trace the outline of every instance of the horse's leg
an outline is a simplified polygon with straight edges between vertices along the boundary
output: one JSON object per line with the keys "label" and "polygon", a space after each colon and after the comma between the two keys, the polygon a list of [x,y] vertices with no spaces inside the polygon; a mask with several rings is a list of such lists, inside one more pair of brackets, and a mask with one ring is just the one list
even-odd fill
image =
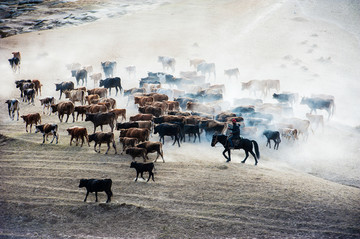
{"label": "horse's leg", "polygon": [[251,150],[250,152],[253,157],[254,157],[255,161],[255,165],[257,165],[258,161],[254,152]]}
{"label": "horse's leg", "polygon": [[245,157],[243,161],[241,161],[241,163],[245,163],[247,158],[248,158],[249,154],[248,151],[245,150],[246,157]]}
{"label": "horse's leg", "polygon": [[223,154],[223,156],[227,159],[226,163],[227,162],[231,161],[230,156],[230,152],[228,153],[229,157],[226,155],[226,152],[231,151],[228,149],[224,149]]}

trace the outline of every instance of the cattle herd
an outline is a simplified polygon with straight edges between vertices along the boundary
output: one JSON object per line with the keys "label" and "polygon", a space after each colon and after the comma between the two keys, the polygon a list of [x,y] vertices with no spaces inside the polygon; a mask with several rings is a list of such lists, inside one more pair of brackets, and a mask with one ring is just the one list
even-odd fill
{"label": "cattle herd", "polygon": [[[211,84],[211,78],[216,78],[215,63],[208,63],[202,59],[191,59],[190,64],[194,71],[181,71],[178,77],[174,75],[176,62],[174,58],[161,56],[157,59],[163,66],[164,72],[148,72],[147,76],[139,79],[139,87],[123,90],[120,77],[116,77],[116,62],[101,62],[102,70],[106,78],[102,80],[102,73],[91,74],[93,67],[83,67],[79,64],[71,64],[66,66],[76,81],[76,89],[73,81],[65,81],[55,85],[55,90],[60,92],[59,100],[57,104],[54,96],[41,98],[42,83],[38,80],[15,80],[15,87],[20,90],[20,98],[7,100],[9,117],[14,121],[16,112],[19,121],[20,102],[34,105],[37,96],[43,108],[43,116],[38,112],[20,116],[25,122],[26,132],[31,131],[33,124],[36,128],[35,133],[39,132],[43,134],[43,144],[49,135],[53,135],[52,143],[55,139],[58,144],[59,128],[65,127],[63,123],[59,125],[54,122],[41,123],[48,120],[47,115],[57,114],[60,122],[68,122],[69,118],[74,122],[79,120],[93,122],[93,134],[88,134],[89,128],[83,127],[75,127],[67,128],[71,145],[75,139],[77,146],[81,139],[81,145],[94,141],[94,151],[100,153],[101,144],[106,143],[108,147],[106,153],[113,147],[116,155],[117,151],[114,128],[120,132],[119,141],[123,151],[132,158],[131,168],[136,168],[137,176],[147,171],[154,182],[154,163],[149,161],[148,153],[158,153],[155,161],[161,156],[164,163],[163,145],[170,136],[177,148],[186,142],[194,144],[202,140],[209,141],[213,135],[227,134],[230,122],[234,119],[241,125],[240,137],[254,139],[266,136],[266,146],[271,147],[271,139],[274,143],[274,149],[278,150],[281,139],[290,145],[300,139],[306,140],[310,131],[314,132],[319,126],[324,126],[324,115],[317,114],[317,110],[326,110],[328,120],[334,113],[335,108],[334,97],[330,95],[312,95],[301,99],[300,104],[307,105],[310,110],[303,118],[294,118],[292,109],[299,106],[299,93],[280,92],[280,80],[254,80],[240,83],[239,95],[249,94],[249,97],[235,98],[230,102],[225,102],[226,94],[225,84]],[[81,179],[79,187],[87,187],[87,196],[89,192],[106,191],[110,203],[112,180]],[[14,52],[14,57],[8,60],[14,72],[20,68],[20,52]],[[111,98],[111,87],[116,89],[116,97],[127,98],[127,104],[118,109],[116,99]],[[237,67],[223,72],[230,80],[233,76],[237,81],[240,73]],[[126,70],[130,77],[136,77],[136,66],[127,66]],[[137,107],[138,113],[127,117],[128,107]],[[94,82],[94,89],[86,89],[88,75]],[[103,132],[103,125],[109,125],[111,132]],[[137,157],[143,158],[144,163],[135,163]],[[60,100],[63,92],[67,100]],[[159,140],[151,141],[155,136],[159,135]],[[95,130],[100,126],[101,132]],[[259,92],[261,97],[255,97]],[[172,74],[164,73],[169,70]]]}

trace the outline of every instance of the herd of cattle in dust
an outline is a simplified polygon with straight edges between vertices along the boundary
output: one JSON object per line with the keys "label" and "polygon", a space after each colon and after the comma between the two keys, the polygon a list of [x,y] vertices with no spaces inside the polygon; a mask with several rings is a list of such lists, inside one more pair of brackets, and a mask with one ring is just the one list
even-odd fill
{"label": "herd of cattle in dust", "polygon": [[[290,146],[300,139],[307,140],[310,133],[324,127],[324,119],[329,120],[335,112],[334,96],[319,94],[300,98],[298,93],[280,91],[280,80],[252,80],[241,83],[241,89],[238,89],[239,95],[246,95],[250,97],[234,98],[231,103],[224,101],[226,90],[225,84],[210,84],[216,80],[216,63],[209,63],[202,59],[191,59],[188,64],[192,71],[180,71],[179,76],[174,76],[176,61],[173,57],[158,56],[158,63],[162,64],[163,72],[150,72],[139,80],[136,75],[136,67],[132,65],[125,67],[128,77],[134,81],[139,81],[139,87],[123,89],[120,76],[116,76],[117,63],[113,61],[101,62],[102,72],[94,73],[92,66],[84,66],[76,62],[65,66],[75,81],[65,81],[55,85],[60,97],[42,97],[41,80],[15,80],[15,86],[20,92],[20,98],[7,100],[9,117],[13,120],[20,117],[24,120],[26,132],[32,132],[32,126],[35,125],[35,132],[43,135],[43,144],[48,140],[48,136],[52,135],[51,143],[58,143],[59,127],[64,127],[69,135],[70,147],[74,142],[89,145],[93,140],[95,152],[100,153],[101,144],[107,144],[106,155],[112,147],[117,155],[117,149],[114,128],[120,132],[119,143],[123,154],[124,152],[132,158],[131,167],[136,169],[138,179],[139,174],[143,179],[143,172],[147,172],[154,182],[154,164],[160,156],[164,163],[163,143],[171,138],[173,147],[178,147],[187,142],[194,144],[203,140],[212,141],[211,146],[215,146],[217,137],[229,134],[233,118],[240,126],[240,138],[235,149],[246,149],[241,145],[242,140],[251,139],[266,142],[266,146],[272,149],[271,141],[275,142],[273,149],[278,150],[281,142],[286,141],[286,145]],[[105,190],[109,202],[112,195],[111,189],[112,179],[81,179],[79,187],[87,188],[86,200],[89,192],[95,192],[97,202],[97,192]],[[70,116],[73,121],[87,121],[93,123],[93,133],[89,134],[91,128],[75,126],[69,128],[55,122],[47,122],[50,114],[57,114],[60,122],[68,122]],[[20,104],[34,105],[37,97],[44,112],[36,112],[20,116]],[[13,52],[13,58],[9,59],[14,74],[20,74],[21,52]],[[300,104],[308,106],[309,110],[302,118],[295,118],[292,110]],[[238,68],[224,70],[224,78],[238,80],[240,73]],[[117,108],[116,97],[120,97],[127,102],[121,108]],[[126,114],[130,107],[137,108],[138,113],[130,116]],[[155,161],[150,163],[148,153],[157,153]],[[111,132],[103,132],[103,125],[109,125]],[[142,158],[145,163],[136,163],[135,158]],[[229,150],[225,142],[223,155],[227,158],[225,150]],[[256,163],[259,156],[252,153]],[[154,140],[158,133],[159,140]],[[92,90],[86,87],[93,85]],[[246,150],[246,157],[242,162],[249,156]],[[99,125],[102,131],[97,131]],[[270,99],[273,103],[265,102]],[[110,97],[115,93],[115,98]]]}

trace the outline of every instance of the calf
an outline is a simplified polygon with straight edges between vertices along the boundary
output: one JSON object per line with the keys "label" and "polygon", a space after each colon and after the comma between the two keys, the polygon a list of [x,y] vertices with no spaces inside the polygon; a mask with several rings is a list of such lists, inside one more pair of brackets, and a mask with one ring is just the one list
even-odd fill
{"label": "calf", "polygon": [[267,142],[266,146],[270,146],[268,147],[271,148],[271,144],[270,140],[273,140],[275,145],[274,144],[274,149],[278,149],[280,142],[281,142],[280,135],[279,131],[264,130],[263,135],[267,138]]}
{"label": "calf", "polygon": [[[107,154],[110,148],[110,144],[111,142],[115,151],[115,154],[117,154],[116,144],[115,143],[114,134],[111,132],[106,133],[99,132],[89,135],[89,142],[95,141],[94,150],[94,151],[100,153],[101,142],[102,143],[107,143],[108,148],[105,154]],[[99,145],[99,151],[96,150],[96,147],[98,143]]]}
{"label": "calf", "polygon": [[49,143],[53,143],[53,141],[56,137],[56,145],[58,142],[58,136],[57,134],[58,128],[57,124],[43,124],[45,125],[40,125],[36,126],[35,133],[40,132],[43,134],[43,140],[42,144],[46,143],[45,142],[45,136],[47,140],[48,135],[52,134],[53,136],[53,138],[51,142]]}
{"label": "calf", "polygon": [[149,140],[149,135],[150,133],[148,129],[144,128],[129,128],[131,129],[127,129],[121,130],[120,135],[120,137],[131,137],[136,138],[140,141],[138,142],[143,142]]}
{"label": "calf", "polygon": [[51,105],[54,104],[55,104],[55,98],[53,97],[45,97],[47,98],[40,99],[41,106],[43,106],[43,114],[45,114],[45,108],[47,108],[47,110],[50,116],[51,112]]}
{"label": "calf", "polygon": [[77,112],[76,121],[78,121],[78,117],[80,113],[81,115],[82,118],[81,119],[83,122],[83,116],[87,114],[85,113],[88,113],[90,108],[90,106],[86,105],[82,106],[75,106],[74,111],[75,112]]}
{"label": "calf", "polygon": [[93,122],[94,126],[94,134],[95,132],[97,127],[100,126],[101,128],[101,132],[103,129],[103,125],[109,124],[110,128],[111,128],[111,132],[113,132],[114,125],[115,115],[114,113],[98,113],[96,114],[88,113],[87,112],[85,121],[89,121]]}
{"label": "calf", "polygon": [[112,112],[115,113],[115,119],[117,123],[117,121],[119,116],[121,116],[121,120],[126,120],[126,109],[113,109],[108,112]]}
{"label": "calf", "polygon": [[95,89],[87,90],[88,95],[91,95],[95,94],[99,95],[100,99],[101,98],[107,97],[107,89],[105,88],[93,88]]}
{"label": "calf", "polygon": [[107,195],[107,199],[106,203],[108,203],[111,201],[111,197],[113,194],[111,190],[112,182],[112,180],[110,179],[102,179],[104,180],[98,179],[81,179],[80,181],[79,188],[85,187],[87,190],[86,196],[84,200],[85,203],[90,192],[95,192],[95,196],[96,198],[95,202],[98,202],[98,192],[102,192],[104,191]]}
{"label": "calf", "polygon": [[35,113],[31,114],[23,115],[20,117],[23,118],[23,119],[26,124],[26,132],[28,132],[27,127],[29,124],[30,126],[30,132],[31,134],[31,129],[33,124],[38,125],[36,124],[41,123],[41,117],[39,113]]}
{"label": "calf", "polygon": [[282,137],[286,138],[288,140],[292,139],[294,141],[298,139],[298,133],[297,129],[285,128],[280,128],[279,131]]}
{"label": "calf", "polygon": [[135,147],[135,145],[139,142],[137,138],[129,137],[120,137],[119,139],[120,143],[122,143],[123,150],[121,154],[125,151],[127,147]]}
{"label": "calf", "polygon": [[162,159],[164,163],[165,162],[163,156],[162,143],[160,142],[156,142],[146,141],[141,143],[140,143],[136,145],[136,147],[141,148],[147,149],[146,150],[146,157],[148,153],[152,153],[157,152],[157,156],[155,160],[155,163],[159,157],[160,155]]}
{"label": "calf", "polygon": [[34,88],[36,92],[36,95],[39,95],[39,91],[41,96],[41,87],[42,85],[40,81],[36,79],[35,79],[33,80],[32,81],[33,85],[34,83]]}
{"label": "calf", "polygon": [[314,133],[314,129],[315,131],[319,126],[320,125],[321,125],[323,130],[324,128],[324,122],[323,115],[315,115],[307,113],[306,112],[306,117],[310,122],[310,126],[313,133]]}
{"label": "calf", "polygon": [[131,156],[134,161],[136,157],[142,157],[145,163],[148,158],[146,154],[147,154],[146,149],[142,148],[134,147],[128,147],[127,149],[126,147],[125,153]]}
{"label": "calf", "polygon": [[23,101],[34,104],[35,93],[36,93],[34,89],[27,89],[23,92],[24,94]]}
{"label": "calf", "polygon": [[154,173],[152,171],[154,168],[154,163],[150,163],[144,164],[143,163],[131,162],[130,168],[134,168],[136,171],[137,175],[135,181],[137,181],[139,174],[141,174],[141,178],[145,180],[143,176],[143,172],[149,172],[149,177],[147,181],[147,183],[150,179],[151,176],[153,181],[154,181]]}
{"label": "calf", "polygon": [[80,138],[82,140],[81,147],[82,147],[84,142],[84,138],[86,139],[89,147],[90,147],[89,140],[88,136],[87,129],[83,127],[72,127],[67,129],[68,134],[71,135],[70,144],[71,147],[72,143],[72,142],[75,137],[76,141],[76,146],[78,146],[78,142]]}
{"label": "calf", "polygon": [[16,110],[17,114],[17,120],[19,120],[19,116],[20,104],[18,100],[17,99],[13,99],[11,100],[7,100],[4,102],[8,104],[8,111],[10,119],[14,120],[15,112]]}

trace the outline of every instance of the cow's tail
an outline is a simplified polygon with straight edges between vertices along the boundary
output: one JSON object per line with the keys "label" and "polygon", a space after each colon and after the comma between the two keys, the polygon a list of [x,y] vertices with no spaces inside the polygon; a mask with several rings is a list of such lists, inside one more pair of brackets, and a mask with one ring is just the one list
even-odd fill
{"label": "cow's tail", "polygon": [[257,159],[260,159],[260,154],[258,145],[256,141],[254,140],[252,140],[253,145],[254,143],[255,151]]}

